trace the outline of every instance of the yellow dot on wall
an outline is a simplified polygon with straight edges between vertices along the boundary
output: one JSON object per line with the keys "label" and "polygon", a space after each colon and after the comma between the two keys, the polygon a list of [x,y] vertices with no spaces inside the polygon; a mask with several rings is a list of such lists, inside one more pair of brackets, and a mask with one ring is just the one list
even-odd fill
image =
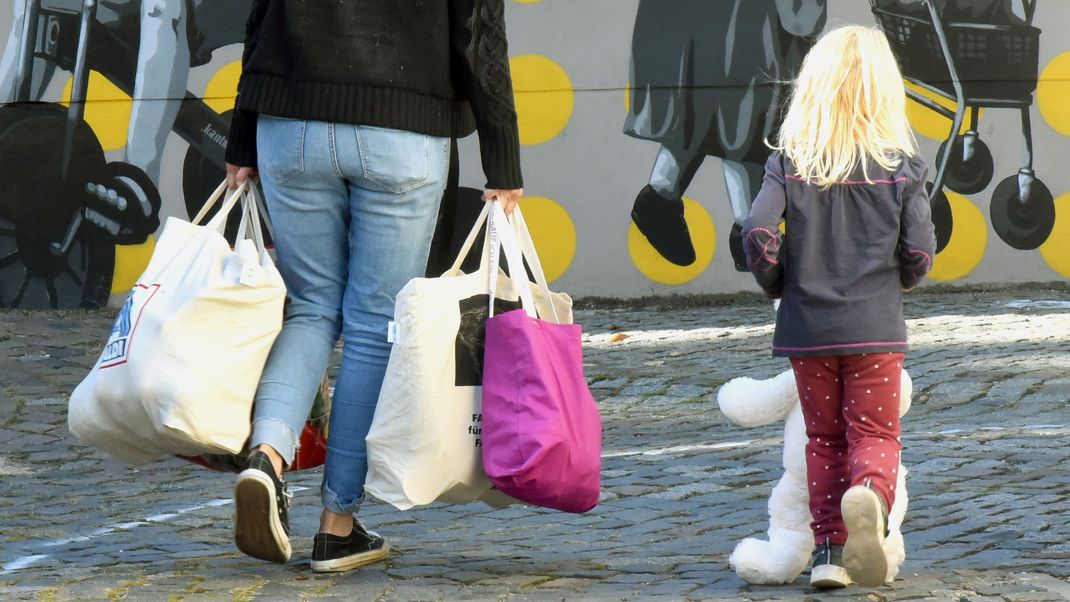
{"label": "yellow dot on wall", "polygon": [[628,236],[628,248],[633,263],[642,274],[654,282],[667,285],[681,285],[693,280],[706,270],[713,258],[716,244],[716,234],[714,222],[704,207],[690,198],[684,197],[684,214],[696,252],[696,261],[688,266],[678,266],[663,258],[650,244],[634,224],[630,225]]}
{"label": "yellow dot on wall", "polygon": [[[86,98],[84,118],[95,134],[104,150],[111,151],[123,148],[126,144],[132,105],[132,99],[98,72],[91,71]],[[62,104],[69,106],[73,85],[73,78],[67,81],[62,94]]]}
{"label": "yellow dot on wall", "polygon": [[525,145],[535,145],[543,143],[555,137],[566,127],[573,111],[574,91],[568,74],[560,65],[545,56],[534,54],[516,56],[509,61],[513,83],[520,138],[520,142]]}
{"label": "yellow dot on wall", "polygon": [[1038,106],[1046,122],[1054,129],[1064,135],[1070,136],[1070,104],[1068,100],[1070,96],[1070,52],[1066,52],[1057,56],[1045,67],[1040,76],[1037,89]]}
{"label": "yellow dot on wall", "polygon": [[1039,248],[1042,257],[1053,270],[1063,276],[1070,277],[1070,192],[1059,197],[1055,200],[1056,220],[1048,239]]}
{"label": "yellow dot on wall", "polygon": [[520,204],[523,215],[528,226],[547,280],[552,283],[567,272],[575,256],[577,245],[577,234],[572,220],[566,210],[556,201],[542,197],[532,196],[523,198]]}
{"label": "yellow dot on wall", "polygon": [[935,258],[933,267],[928,276],[934,280],[944,282],[956,280],[965,276],[974,270],[983,258],[987,244],[988,230],[986,219],[980,209],[964,196],[951,192],[946,192],[952,212],[953,227],[950,239],[947,245]]}
{"label": "yellow dot on wall", "polygon": [[241,73],[241,61],[234,61],[219,69],[212,77],[206,87],[204,95],[204,102],[216,112],[221,114],[233,108],[235,103],[238,83]]}
{"label": "yellow dot on wall", "polygon": [[[909,122],[916,132],[930,139],[942,141],[947,139],[952,124],[951,120],[912,100],[908,99],[907,104],[907,111]],[[956,107],[955,102],[921,87],[909,82],[904,82],[907,88],[914,91],[946,108],[954,111]],[[969,130],[971,126],[971,112],[967,111],[964,116],[964,120],[960,130],[960,134]],[[980,110],[979,119],[984,115],[984,109]]]}
{"label": "yellow dot on wall", "polygon": [[144,271],[147,266],[155,248],[155,239],[151,234],[146,242],[138,245],[115,245],[115,260],[111,290],[112,294],[122,293],[133,288],[138,278]]}

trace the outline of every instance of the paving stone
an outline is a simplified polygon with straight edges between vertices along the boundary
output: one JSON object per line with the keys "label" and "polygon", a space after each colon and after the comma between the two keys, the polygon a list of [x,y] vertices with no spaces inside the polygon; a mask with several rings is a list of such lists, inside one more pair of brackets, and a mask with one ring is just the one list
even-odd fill
{"label": "paving stone", "polygon": [[[1070,504],[1070,414],[1069,310],[1006,305],[1024,292],[926,293],[910,296],[907,311],[912,348],[905,365],[915,380],[915,404],[904,420],[904,460],[909,468],[910,510],[904,527],[908,559],[893,586],[820,592],[810,589],[805,575],[786,587],[749,587],[732,572],[727,560],[739,538],[765,535],[768,496],[782,473],[782,423],[748,430],[729,424],[716,408],[716,388],[734,376],[771,377],[788,368],[786,361],[768,356],[773,317],[765,302],[690,308],[644,308],[576,311],[585,328],[585,368],[603,413],[605,451],[602,505],[582,516],[520,506],[497,510],[479,504],[429,507],[402,513],[371,499],[361,510],[362,518],[389,538],[396,550],[388,562],[345,575],[315,575],[307,566],[322,470],[291,474],[290,484],[297,492],[292,513],[294,560],[287,565],[263,564],[233,549],[231,496],[235,475],[215,473],[172,458],[132,469],[80,443],[66,432],[67,396],[95,361],[115,316],[110,312],[0,312],[0,332],[20,332],[0,341],[0,559],[0,599],[258,600],[326,599],[453,600],[1038,600],[1070,599],[1070,531],[1064,511]],[[1037,301],[1058,301],[1066,292],[1033,290]]]}

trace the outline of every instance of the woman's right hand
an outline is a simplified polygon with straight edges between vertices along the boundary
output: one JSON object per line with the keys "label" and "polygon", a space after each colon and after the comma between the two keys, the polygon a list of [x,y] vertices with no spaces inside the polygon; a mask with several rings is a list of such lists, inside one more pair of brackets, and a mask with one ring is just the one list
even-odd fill
{"label": "woman's right hand", "polygon": [[226,165],[226,179],[228,189],[233,190],[237,189],[240,185],[250,178],[256,181],[258,177],[257,171],[255,167],[242,167],[228,163]]}
{"label": "woman's right hand", "polygon": [[486,189],[482,197],[485,202],[500,202],[507,216],[511,215],[518,204],[523,194],[523,189]]}

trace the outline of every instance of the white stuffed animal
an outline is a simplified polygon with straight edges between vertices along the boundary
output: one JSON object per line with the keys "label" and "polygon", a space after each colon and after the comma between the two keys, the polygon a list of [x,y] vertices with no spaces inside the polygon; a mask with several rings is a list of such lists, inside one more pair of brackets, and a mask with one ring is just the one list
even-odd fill
{"label": "white stuffed animal", "polygon": [[[769,520],[768,541],[747,537],[737,545],[730,558],[730,564],[742,579],[751,584],[784,584],[793,582],[807,566],[815,546],[810,524],[811,519],[806,481],[805,447],[807,439],[793,371],[788,370],[769,380],[756,380],[744,377],[731,380],[720,388],[717,395],[720,409],[732,422],[745,427],[754,427],[770,424],[785,418],[783,460],[785,472],[773,490],[768,502]],[[886,581],[892,582],[905,558],[903,538],[900,529],[907,509],[906,469],[900,464],[895,500],[888,517],[890,532],[885,544],[889,570]],[[912,382],[908,374],[903,371],[900,398],[900,416],[906,414],[911,404]]]}

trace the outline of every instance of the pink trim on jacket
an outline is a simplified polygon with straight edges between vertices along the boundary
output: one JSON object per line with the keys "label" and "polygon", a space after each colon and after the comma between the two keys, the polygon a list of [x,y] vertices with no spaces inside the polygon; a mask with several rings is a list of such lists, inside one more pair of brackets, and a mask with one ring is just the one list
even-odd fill
{"label": "pink trim on jacket", "polygon": [[872,342],[862,343],[844,344],[828,345],[808,347],[793,347],[773,346],[773,350],[788,351],[812,351],[842,348],[853,348],[875,346],[898,345],[907,345],[907,341],[900,341],[898,342]]}
{"label": "pink trim on jacket", "polygon": [[[907,177],[901,177],[890,180],[886,179],[876,179],[871,182],[861,181],[856,181],[848,180],[835,183],[838,185],[856,185],[879,184],[897,184],[907,182]],[[787,174],[784,176],[789,179],[809,184],[810,181],[797,175]]]}

